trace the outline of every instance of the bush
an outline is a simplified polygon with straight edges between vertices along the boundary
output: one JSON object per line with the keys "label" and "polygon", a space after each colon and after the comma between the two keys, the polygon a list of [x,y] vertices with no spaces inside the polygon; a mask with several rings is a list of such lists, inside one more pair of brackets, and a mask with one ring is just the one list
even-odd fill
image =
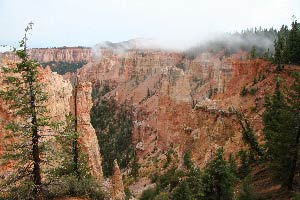
{"label": "bush", "polygon": [[258,200],[259,198],[258,199],[258,194],[255,192],[254,188],[251,184],[251,180],[250,176],[247,176],[243,181],[241,185],[241,187],[238,195],[237,200]]}
{"label": "bush", "polygon": [[184,155],[184,165],[185,165],[187,169],[191,169],[193,166],[193,162],[191,160],[191,153],[190,152],[186,152]]}
{"label": "bush", "polygon": [[78,180],[76,176],[64,176],[50,184],[47,188],[47,196],[46,194],[47,199],[62,197],[85,197],[89,198],[93,200],[100,200],[105,199],[105,195],[98,184],[90,177],[84,177],[83,179],[79,180]]}
{"label": "bush", "polygon": [[159,191],[157,187],[149,189],[148,189],[144,191],[143,192],[141,197],[140,200],[151,200],[155,198],[159,193]]}
{"label": "bush", "polygon": [[244,96],[247,95],[248,91],[249,90],[245,87],[247,86],[243,86],[242,90],[240,92],[240,96]]}
{"label": "bush", "polygon": [[258,90],[258,88],[257,87],[253,87],[249,89],[251,90],[248,92],[252,95],[255,95]]}

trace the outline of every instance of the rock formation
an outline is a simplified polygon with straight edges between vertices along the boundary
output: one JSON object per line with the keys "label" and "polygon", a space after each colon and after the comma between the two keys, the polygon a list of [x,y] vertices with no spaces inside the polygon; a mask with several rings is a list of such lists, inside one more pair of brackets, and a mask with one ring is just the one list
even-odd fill
{"label": "rock formation", "polygon": [[92,174],[98,181],[102,181],[103,177],[101,157],[100,150],[97,137],[95,131],[90,122],[90,111],[93,105],[92,100],[91,94],[92,90],[92,86],[91,83],[87,83],[79,81],[75,89],[76,107],[74,104],[74,96],[71,105],[76,108],[77,118],[77,130],[80,134],[79,141],[82,146],[83,150],[87,155],[90,169]]}
{"label": "rock formation", "polygon": [[[32,59],[34,59],[41,63],[54,61],[52,62],[77,62],[84,61],[88,62],[91,61],[92,55],[92,53],[91,48],[79,47],[62,47],[60,48],[37,48],[29,49],[28,52]],[[17,57],[14,53],[8,52],[4,52],[6,53],[0,53],[0,59],[4,59],[12,61],[18,61]]]}
{"label": "rock formation", "polygon": [[114,160],[113,174],[112,179],[112,198],[115,200],[124,200],[125,198],[124,187],[122,179],[122,175],[118,165],[117,160]]}

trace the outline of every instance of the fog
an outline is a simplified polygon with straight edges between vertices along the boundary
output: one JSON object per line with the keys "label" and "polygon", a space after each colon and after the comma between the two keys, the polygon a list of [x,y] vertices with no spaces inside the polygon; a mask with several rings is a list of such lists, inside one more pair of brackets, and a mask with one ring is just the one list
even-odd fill
{"label": "fog", "polygon": [[[90,47],[108,40],[113,43],[118,43],[136,38],[147,38],[147,45],[142,45],[169,49],[183,50],[210,40],[219,39],[221,33],[240,31],[251,27],[278,28],[283,24],[290,24],[292,15],[300,15],[300,0],[229,0],[225,1],[209,0],[91,0],[25,0],[0,0],[0,44],[17,46],[27,23],[31,21],[35,23],[32,33],[28,43],[29,47],[89,46]],[[240,42],[240,38],[226,38],[233,42]],[[228,36],[221,36],[224,39]]]}

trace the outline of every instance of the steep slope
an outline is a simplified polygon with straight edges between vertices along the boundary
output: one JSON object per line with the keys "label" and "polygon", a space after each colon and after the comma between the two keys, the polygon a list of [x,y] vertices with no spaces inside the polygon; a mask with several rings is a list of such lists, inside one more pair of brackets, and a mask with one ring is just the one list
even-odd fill
{"label": "steep slope", "polygon": [[[239,52],[228,57],[224,57],[224,52],[214,53],[202,53],[192,60],[188,59],[181,53],[152,50],[130,50],[117,55],[109,49],[101,52],[102,58],[89,63],[77,71],[80,79],[92,81],[94,87],[110,86],[110,91],[103,97],[107,99],[112,98],[121,104],[125,102],[134,106],[134,121],[133,141],[141,167],[139,171],[140,178],[146,177],[158,170],[167,162],[166,153],[172,150],[173,154],[171,164],[182,166],[184,153],[188,151],[192,153],[192,161],[202,168],[208,162],[217,148],[223,146],[227,157],[232,153],[236,153],[245,146],[242,140],[241,129],[234,113],[236,109],[242,111],[249,120],[259,140],[262,141],[262,121],[260,116],[263,111],[264,96],[272,92],[274,88],[274,69],[269,62],[262,60],[246,60],[247,52]],[[240,92],[244,86],[249,90],[246,96],[241,96]],[[134,193],[138,194],[143,190],[139,187]],[[67,74],[65,78],[72,78],[73,74]]]}

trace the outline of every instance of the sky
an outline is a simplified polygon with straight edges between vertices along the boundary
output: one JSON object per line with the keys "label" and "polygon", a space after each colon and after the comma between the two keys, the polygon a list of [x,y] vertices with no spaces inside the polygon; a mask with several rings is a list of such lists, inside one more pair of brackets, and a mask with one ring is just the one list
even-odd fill
{"label": "sky", "polygon": [[28,43],[30,48],[41,47],[78,46],[91,46],[104,41],[119,42],[129,40],[135,38],[144,38],[156,40],[163,45],[173,48],[186,48],[209,38],[222,32],[233,32],[242,30],[248,28],[261,26],[268,28],[272,27],[279,28],[283,24],[291,24],[293,14],[299,19],[300,15],[300,0],[179,0],[0,0],[0,45],[6,45],[17,46],[19,41],[24,33],[24,29],[30,21],[34,22],[33,30]]}

